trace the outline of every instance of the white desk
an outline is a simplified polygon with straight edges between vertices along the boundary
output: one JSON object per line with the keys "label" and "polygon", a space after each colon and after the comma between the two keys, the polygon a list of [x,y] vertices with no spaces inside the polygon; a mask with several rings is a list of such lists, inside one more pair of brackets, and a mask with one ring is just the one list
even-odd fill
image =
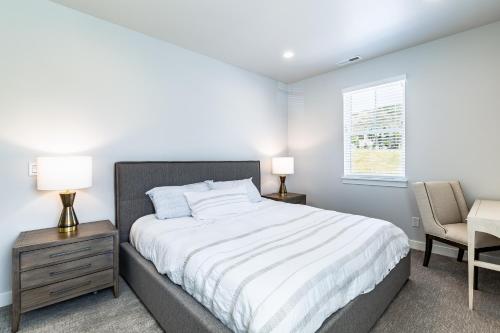
{"label": "white desk", "polygon": [[474,260],[475,242],[475,232],[482,232],[490,234],[500,238],[500,201],[484,200],[476,200],[468,215],[467,221],[468,223],[468,274],[469,296],[469,308],[473,310],[473,291],[474,269],[475,266],[493,270],[500,271],[500,265],[493,264],[481,261]]}

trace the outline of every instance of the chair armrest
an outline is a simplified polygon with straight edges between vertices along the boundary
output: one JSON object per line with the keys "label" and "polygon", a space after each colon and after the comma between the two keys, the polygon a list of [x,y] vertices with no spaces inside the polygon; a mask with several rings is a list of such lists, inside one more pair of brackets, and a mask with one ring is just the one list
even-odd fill
{"label": "chair armrest", "polygon": [[413,184],[413,188],[420,213],[424,230],[427,234],[431,234],[437,236],[442,236],[446,233],[446,229],[437,219],[434,214],[430,203],[430,199],[424,182],[418,182]]}

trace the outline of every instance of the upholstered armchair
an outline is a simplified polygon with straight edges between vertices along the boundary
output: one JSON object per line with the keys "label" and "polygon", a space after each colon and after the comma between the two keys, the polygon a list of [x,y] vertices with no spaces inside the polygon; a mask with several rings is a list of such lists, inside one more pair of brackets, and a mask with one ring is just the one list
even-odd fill
{"label": "upholstered armchair", "polygon": [[[469,211],[459,181],[433,181],[431,182],[418,182],[413,184],[413,186],[423,226],[426,236],[426,245],[423,266],[428,266],[432,250],[433,240],[441,242],[458,248],[458,255],[457,260],[461,262],[468,244],[466,219]],[[500,239],[488,234],[482,233],[476,233],[475,256],[477,261],[481,252],[500,250]],[[478,278],[478,268],[475,266],[474,277],[474,288],[477,289]]]}

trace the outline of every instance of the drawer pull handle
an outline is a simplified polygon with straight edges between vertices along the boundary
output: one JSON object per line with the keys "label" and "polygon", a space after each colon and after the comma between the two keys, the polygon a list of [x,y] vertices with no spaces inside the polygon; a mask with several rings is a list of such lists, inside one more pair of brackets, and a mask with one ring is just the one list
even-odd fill
{"label": "drawer pull handle", "polygon": [[60,271],[52,272],[49,273],[50,276],[57,276],[63,274],[72,272],[80,270],[89,268],[91,267],[91,263],[85,265],[83,265],[76,267]]}
{"label": "drawer pull handle", "polygon": [[73,286],[65,288],[55,291],[51,291],[50,294],[51,296],[56,295],[63,294],[70,291],[89,285],[93,282],[91,281],[90,280],[83,283]]}
{"label": "drawer pull handle", "polygon": [[87,247],[71,251],[63,252],[52,254],[51,253],[50,258],[54,258],[77,253],[89,251],[91,250],[91,247],[89,246]]}

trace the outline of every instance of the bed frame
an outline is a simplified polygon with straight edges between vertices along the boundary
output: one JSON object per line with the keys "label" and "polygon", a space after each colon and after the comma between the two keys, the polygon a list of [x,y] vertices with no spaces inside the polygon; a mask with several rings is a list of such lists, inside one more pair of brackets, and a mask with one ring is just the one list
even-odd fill
{"label": "bed frame", "polygon": [[[170,332],[203,332],[210,333],[231,331],[202,305],[180,287],[169,280],[166,276],[159,274],[152,263],[141,256],[129,243],[129,235],[131,226],[138,218],[154,212],[153,205],[144,193],[155,186],[182,185],[212,179],[216,181],[232,180],[252,177],[254,183],[260,191],[260,161],[212,161],[210,162],[119,162],[115,164],[115,196],[116,224],[119,230],[120,244],[120,273],[138,297],[165,331]],[[380,284],[371,292],[359,296],[329,317],[317,332],[321,333],[349,333],[368,332],[388,306],[408,279],[410,272],[410,256],[406,255]]]}

